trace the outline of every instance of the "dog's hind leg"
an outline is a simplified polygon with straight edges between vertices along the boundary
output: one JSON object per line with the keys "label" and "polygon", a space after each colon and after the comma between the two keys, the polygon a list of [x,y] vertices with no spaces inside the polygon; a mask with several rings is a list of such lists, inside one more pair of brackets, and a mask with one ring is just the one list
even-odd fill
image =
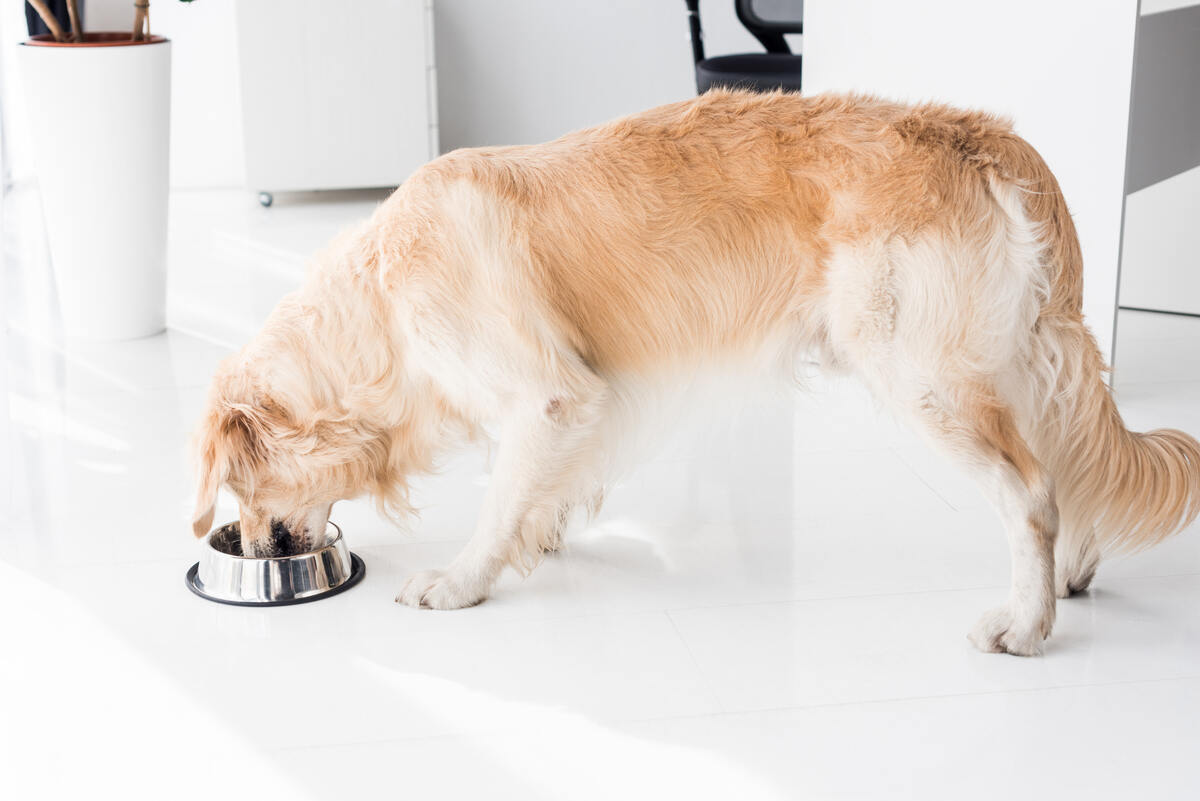
{"label": "dog's hind leg", "polygon": [[1066,598],[1073,594],[1087,590],[1093,580],[1101,559],[1101,552],[1094,531],[1090,529],[1070,536],[1064,536],[1072,532],[1066,529],[1060,533],[1055,552],[1056,578],[1056,595],[1060,598]]}
{"label": "dog's hind leg", "polygon": [[1012,580],[1008,603],[985,614],[968,636],[980,650],[1021,655],[1034,655],[1050,632],[1055,618],[1054,549],[1059,522],[1052,477],[1036,459],[1014,422],[1012,411],[986,386],[972,385],[947,393],[928,392],[917,402],[917,420],[934,441],[973,473],[986,492],[1003,521],[1010,545]]}
{"label": "dog's hind leg", "polygon": [[476,531],[464,550],[445,570],[426,570],[411,577],[395,600],[408,605],[440,609],[454,609],[473,605],[485,599],[499,572],[508,564],[524,570],[532,569],[542,552],[556,548],[560,540],[564,508],[568,508],[582,472],[589,470],[609,396],[605,382],[588,370],[574,371],[572,380],[551,392],[532,395],[516,402],[501,431],[500,446]]}

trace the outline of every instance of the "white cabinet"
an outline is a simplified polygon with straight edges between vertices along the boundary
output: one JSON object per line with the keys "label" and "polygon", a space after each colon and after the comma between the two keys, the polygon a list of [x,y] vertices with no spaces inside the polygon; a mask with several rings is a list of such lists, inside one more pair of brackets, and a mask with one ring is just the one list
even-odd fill
{"label": "white cabinet", "polygon": [[355,0],[349,3],[326,0],[239,0],[236,4],[241,97],[247,185],[257,191],[307,190],[398,185],[416,168],[438,154],[432,0]]}

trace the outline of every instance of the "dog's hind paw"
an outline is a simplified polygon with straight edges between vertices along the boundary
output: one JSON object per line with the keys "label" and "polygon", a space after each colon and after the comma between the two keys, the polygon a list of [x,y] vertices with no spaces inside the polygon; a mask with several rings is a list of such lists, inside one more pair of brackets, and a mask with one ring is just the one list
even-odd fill
{"label": "dog's hind paw", "polygon": [[1018,621],[1009,606],[1002,606],[986,612],[968,634],[968,639],[981,651],[995,653],[1005,653],[1022,656],[1032,656],[1040,653],[1043,641],[1048,637],[1054,621],[1053,608],[1039,620],[1027,622]]}
{"label": "dog's hind paw", "polygon": [[1096,562],[1082,567],[1072,574],[1062,570],[1056,574],[1056,597],[1063,599],[1087,591],[1093,581],[1097,567]]}
{"label": "dog's hind paw", "polygon": [[473,606],[483,601],[486,597],[486,589],[480,589],[454,579],[449,573],[439,570],[426,570],[414,574],[395,598],[396,602],[417,608],[445,610],[458,609]]}

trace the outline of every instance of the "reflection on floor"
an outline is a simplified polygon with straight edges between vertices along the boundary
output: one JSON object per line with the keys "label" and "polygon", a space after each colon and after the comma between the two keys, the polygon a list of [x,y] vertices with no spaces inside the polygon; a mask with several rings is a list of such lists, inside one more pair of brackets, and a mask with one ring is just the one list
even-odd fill
{"label": "reflection on floor", "polygon": [[[691,425],[613,491],[599,520],[581,528],[527,580],[507,574],[488,603],[456,613],[419,612],[391,602],[407,573],[449,561],[467,535],[486,480],[483,453],[461,454],[417,488],[426,512],[407,532],[396,531],[361,501],[340,504],[333,513],[369,569],[363,585],[324,602],[262,611],[204,603],[186,590],[182,575],[198,554],[187,525],[192,497],[185,446],[211,371],[228,349],[177,331],[137,342],[63,348],[20,326],[8,341],[11,492],[0,547],[0,765],[7,798],[66,798],[118,786],[126,798],[452,798],[577,799],[1010,798],[1033,787],[1037,797],[1193,799],[1200,791],[1193,763],[1200,736],[1200,531],[1192,529],[1150,553],[1104,564],[1091,594],[1064,602],[1045,657],[1026,660],[975,653],[964,637],[977,615],[1006,593],[1007,549],[997,521],[973,486],[908,433],[880,416],[857,386],[813,378],[806,394],[761,399],[719,426]],[[1123,312],[1117,394],[1130,427],[1176,426],[1200,434],[1200,320]],[[218,518],[236,514],[225,496]]]}

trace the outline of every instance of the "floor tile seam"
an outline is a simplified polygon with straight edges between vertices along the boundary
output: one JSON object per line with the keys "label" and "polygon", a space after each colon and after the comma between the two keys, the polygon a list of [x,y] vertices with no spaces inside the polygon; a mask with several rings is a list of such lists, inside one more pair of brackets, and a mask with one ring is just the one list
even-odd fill
{"label": "floor tile seam", "polygon": [[956,505],[935,488],[900,451],[898,447],[892,447],[891,450],[894,456],[925,486],[937,497],[952,511],[957,512],[961,512],[966,510]]}

